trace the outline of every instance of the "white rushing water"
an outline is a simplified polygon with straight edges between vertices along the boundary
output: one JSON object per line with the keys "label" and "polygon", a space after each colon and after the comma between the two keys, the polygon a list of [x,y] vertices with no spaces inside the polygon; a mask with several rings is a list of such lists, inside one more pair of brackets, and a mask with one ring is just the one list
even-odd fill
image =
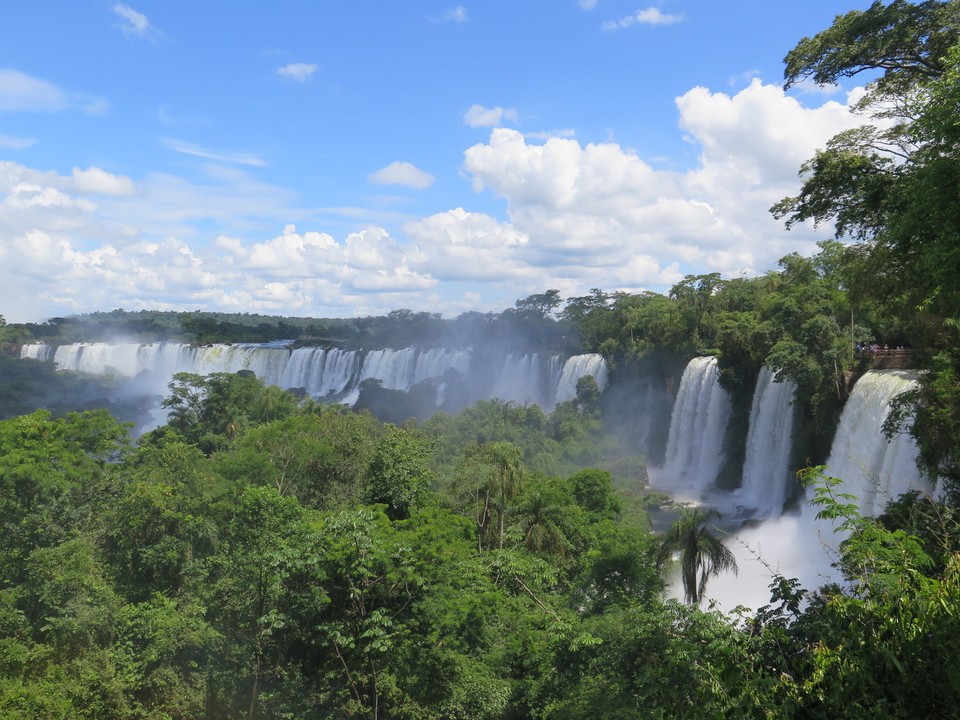
{"label": "white rushing water", "polygon": [[576,396],[577,381],[586,376],[593,376],[601,392],[605,389],[608,381],[608,372],[606,362],[600,354],[584,354],[569,358],[564,365],[557,386],[555,402],[563,402],[573,400]]}
{"label": "white rushing water", "polygon": [[689,362],[683,374],[672,414],[664,465],[659,468],[649,468],[654,487],[682,499],[698,501],[710,490],[723,464],[724,454],[723,442],[731,411],[730,395],[719,385],[716,357],[696,357]]}
{"label": "white rushing water", "polygon": [[793,442],[793,430],[796,412],[793,402],[796,390],[795,384],[790,380],[776,381],[774,372],[769,367],[763,367],[758,377],[751,408],[741,487],[736,493],[738,503],[755,511],[754,517],[776,517],[780,515],[793,484],[793,470],[789,465]]}
{"label": "white rushing water", "polygon": [[197,347],[176,343],[82,343],[56,347],[40,344],[23,345],[21,357],[42,360],[53,359],[59,369],[134,379],[137,391],[165,395],[172,376],[178,372],[199,373],[252,371],[267,384],[302,390],[311,396],[352,404],[358,399],[360,382],[369,379],[379,380],[385,389],[408,391],[419,383],[435,382],[438,408],[450,389],[447,382],[467,383],[467,396],[475,400],[495,398],[524,404],[535,403],[549,411],[557,400],[574,398],[576,383],[584,374],[593,374],[602,390],[607,384],[607,365],[600,355],[573,356],[564,363],[560,356],[531,353],[504,356],[489,381],[490,368],[474,368],[472,351],[464,348],[422,348],[382,349],[367,351],[317,347],[290,349],[285,342],[261,344],[219,344]]}
{"label": "white rushing water", "polygon": [[[890,403],[898,394],[915,387],[915,378],[907,371],[868,371],[857,382],[844,408],[831,449],[826,474],[843,480],[838,491],[857,496],[860,512],[865,515],[879,515],[888,501],[911,489],[933,494],[935,484],[920,472],[916,464],[917,448],[911,437],[897,436],[888,441],[881,429],[890,411]],[[842,539],[832,523],[815,518],[819,509],[809,503],[809,491],[797,510],[737,532],[727,543],[736,555],[740,569],[738,577],[728,574],[712,579],[708,589],[708,596],[718,601],[725,611],[741,604],[756,608],[769,602],[768,586],[774,572],[799,579],[803,587],[812,590],[827,582],[838,582],[843,579],[831,565],[838,557],[837,548]]]}
{"label": "white rushing water", "polygon": [[932,491],[931,484],[921,473],[916,463],[918,450],[912,436],[899,434],[889,439],[882,433],[882,426],[889,414],[892,401],[899,395],[916,387],[916,377],[908,372],[896,370],[869,371],[859,379],[846,405],[836,432],[827,464],[827,475],[843,480],[839,491],[856,496],[861,513],[868,515],[878,515],[889,501],[910,490]]}

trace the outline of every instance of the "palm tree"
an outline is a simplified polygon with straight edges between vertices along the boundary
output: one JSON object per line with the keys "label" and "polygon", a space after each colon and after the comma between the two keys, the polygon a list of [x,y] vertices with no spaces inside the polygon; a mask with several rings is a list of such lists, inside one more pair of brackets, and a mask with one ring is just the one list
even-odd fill
{"label": "palm tree", "polygon": [[720,515],[717,511],[694,508],[684,510],[663,539],[662,550],[664,558],[675,552],[679,552],[681,575],[685,600],[689,605],[699,605],[703,597],[708,579],[730,569],[736,574],[738,569],[734,555],[711,531],[708,524],[711,519]]}
{"label": "palm tree", "polygon": [[522,509],[525,516],[524,523],[525,530],[523,544],[526,549],[532,552],[542,552],[558,556],[565,556],[569,542],[562,529],[563,521],[563,509],[546,491],[538,490],[531,495],[524,504]]}
{"label": "palm tree", "polygon": [[491,467],[492,472],[488,477],[484,491],[484,506],[480,523],[481,533],[485,532],[490,518],[491,502],[495,507],[498,517],[498,529],[499,547],[503,549],[505,530],[505,521],[508,503],[514,499],[518,493],[525,475],[525,470],[522,460],[522,450],[511,442],[486,442],[477,449],[478,456]]}

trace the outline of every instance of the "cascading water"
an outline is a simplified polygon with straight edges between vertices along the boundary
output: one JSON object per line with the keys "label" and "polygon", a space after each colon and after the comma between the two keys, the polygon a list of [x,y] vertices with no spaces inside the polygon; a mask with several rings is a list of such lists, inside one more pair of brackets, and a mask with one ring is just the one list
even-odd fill
{"label": "cascading water", "polygon": [[285,388],[300,389],[310,395],[351,404],[359,397],[359,383],[366,379],[378,379],[386,389],[409,391],[415,385],[428,381],[437,382],[437,406],[442,403],[448,391],[447,382],[466,382],[473,400],[495,398],[520,403],[536,403],[549,411],[557,396],[565,397],[566,390],[557,390],[562,377],[575,389],[576,381],[584,374],[594,374],[602,390],[606,383],[606,364],[599,355],[574,356],[563,365],[560,357],[533,354],[509,355],[503,359],[493,377],[484,381],[474,377],[472,350],[461,348],[412,348],[364,351],[314,347],[289,349],[288,343],[213,345],[197,347],[176,343],[139,344],[135,343],[85,343],[53,347],[41,344],[23,345],[20,357],[44,360],[53,358],[59,369],[134,378],[138,391],[163,395],[172,376],[179,371],[204,375],[215,372],[252,371],[266,383]]}
{"label": "cascading water", "polygon": [[536,404],[546,409],[552,408],[555,391],[561,369],[558,356],[542,356],[536,353],[506,355],[488,397],[521,404]]}
{"label": "cascading water", "polygon": [[361,354],[355,351],[347,351],[337,348],[298,348],[293,350],[278,384],[282,388],[302,388],[307,394],[321,398],[342,393],[353,384],[359,372]]}
{"label": "cascading water", "polygon": [[716,357],[699,357],[691,360],[684,371],[671,417],[665,461],[660,469],[651,468],[651,477],[655,488],[695,500],[702,499],[714,482],[723,464],[723,441],[731,410],[730,395],[719,385]]}
{"label": "cascading water", "polygon": [[845,407],[835,435],[827,465],[827,475],[843,480],[839,491],[856,496],[862,515],[875,515],[881,512],[885,504],[908,490],[932,491],[931,483],[923,477],[916,463],[918,451],[912,436],[900,434],[888,440],[881,429],[889,413],[893,399],[899,395],[916,387],[916,378],[908,372],[896,370],[868,371],[857,381]]}
{"label": "cascading water", "polygon": [[[934,485],[917,469],[917,447],[910,436],[896,436],[888,441],[881,429],[890,411],[890,404],[897,395],[915,387],[915,379],[908,371],[868,371],[857,381],[843,410],[828,460],[826,474],[843,480],[837,491],[857,496],[860,512],[866,516],[881,513],[887,502],[911,488],[930,493]],[[728,544],[736,555],[740,570],[739,577],[719,576],[708,587],[708,594],[728,610],[741,603],[757,608],[767,602],[771,570],[799,579],[804,587],[812,589],[826,582],[843,581],[831,566],[837,557],[837,547],[842,538],[831,521],[817,519],[818,509],[807,498],[797,511],[736,532],[736,542]]]}
{"label": "cascading water", "polygon": [[42,361],[47,361],[52,359],[51,354],[53,349],[51,346],[43,344],[28,344],[21,347],[21,358]]}
{"label": "cascading water", "polygon": [[754,510],[754,518],[779,517],[793,482],[789,466],[794,422],[796,414],[793,403],[797,385],[787,379],[776,383],[775,373],[769,367],[763,367],[758,377],[752,403],[741,487],[735,494],[737,503]]}
{"label": "cascading water", "polygon": [[576,389],[578,381],[583,377],[589,375],[594,377],[598,387],[601,391],[605,389],[608,379],[608,371],[606,363],[602,355],[596,354],[584,354],[569,358],[564,365],[557,386],[555,402],[562,402],[571,400],[576,397]]}

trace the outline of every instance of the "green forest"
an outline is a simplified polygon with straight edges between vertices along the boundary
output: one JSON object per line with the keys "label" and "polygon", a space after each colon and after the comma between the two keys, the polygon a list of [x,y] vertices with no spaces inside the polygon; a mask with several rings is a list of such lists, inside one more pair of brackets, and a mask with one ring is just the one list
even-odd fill
{"label": "green forest", "polygon": [[[0,328],[0,577],[0,718],[393,718],[397,719],[730,718],[960,718],[960,70],[960,1],[894,1],[838,16],[832,26],[800,42],[785,58],[785,86],[860,76],[868,86],[859,108],[865,126],[838,135],[800,169],[801,191],[770,210],[788,226],[811,220],[837,230],[812,258],[791,254],[762,277],[687,276],[666,294],[605,292],[563,299],[556,289],[529,296],[499,314],[467,313],[453,320],[407,310],[352,320],[118,310]],[[834,521],[843,538],[836,565],[845,582],[812,588],[771,569],[769,603],[724,614],[700,600],[714,576],[737,571],[716,517],[706,509],[673,507],[646,486],[646,464],[624,422],[630,388],[651,371],[676,383],[688,358],[716,355],[722,382],[745,417],[757,373],[765,365],[796,384],[799,410],[792,465],[821,517]],[[134,439],[130,432],[151,399],[105,405],[113,380],[56,372],[52,362],[19,359],[21,343],[62,344],[122,337],[199,343],[271,341],[389,347],[470,343],[603,354],[619,393],[616,402],[588,376],[578,383],[576,397],[550,411],[491,399],[454,413],[436,412],[407,394],[367,385],[355,411],[268,386],[252,373],[177,374],[162,404],[167,423]],[[899,398],[885,430],[915,436],[923,468],[943,489],[937,500],[911,492],[891,503],[880,517],[864,517],[823,468],[840,412],[857,376],[882,362],[871,347],[900,348],[919,378],[916,390]],[[720,478],[735,486],[744,459],[732,453]],[[734,422],[728,430],[730,447],[742,447],[746,429]],[[678,572],[686,601],[671,599],[667,585]]]}

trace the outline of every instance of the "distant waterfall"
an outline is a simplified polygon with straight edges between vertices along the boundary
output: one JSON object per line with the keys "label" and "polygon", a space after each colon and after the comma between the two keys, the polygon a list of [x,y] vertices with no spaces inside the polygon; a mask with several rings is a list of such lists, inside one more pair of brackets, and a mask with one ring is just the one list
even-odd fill
{"label": "distant waterfall", "polygon": [[752,403],[741,487],[737,493],[739,503],[748,508],[755,509],[758,517],[775,517],[780,514],[788,496],[792,480],[789,466],[794,420],[796,415],[793,403],[796,387],[792,381],[786,379],[775,383],[775,374],[769,367],[763,367],[758,377]]}
{"label": "distant waterfall", "polygon": [[583,377],[589,375],[594,377],[598,387],[601,391],[605,389],[608,379],[608,371],[606,363],[602,355],[593,353],[574,356],[568,359],[564,365],[557,387],[555,402],[562,402],[571,400],[576,398],[576,390],[577,382]]}
{"label": "distant waterfall", "polygon": [[282,375],[277,385],[284,388],[302,388],[309,395],[322,398],[342,393],[355,381],[360,369],[360,355],[354,351],[345,351],[338,348],[311,347],[293,349]]}
{"label": "distant waterfall", "polygon": [[842,479],[841,491],[858,497],[860,511],[866,515],[876,515],[882,511],[886,503],[911,489],[931,491],[931,484],[922,474],[916,464],[918,452],[915,442],[910,435],[897,435],[888,441],[882,432],[882,425],[889,413],[892,400],[898,395],[915,387],[917,382],[910,373],[896,370],[868,371],[856,383],[843,411],[832,446],[827,466],[827,475]]}
{"label": "distant waterfall", "polygon": [[51,355],[53,349],[51,346],[43,344],[28,344],[21,347],[21,359],[31,359],[41,361],[47,361],[52,359]]}
{"label": "distant waterfall", "polygon": [[536,404],[547,410],[552,408],[557,384],[562,367],[559,356],[545,356],[537,353],[510,354],[505,357],[495,378],[493,386],[488,393],[481,393],[488,397],[522,404]]}
{"label": "distant waterfall", "polygon": [[665,464],[651,473],[656,488],[682,495],[689,494],[695,499],[701,499],[714,482],[724,462],[723,441],[731,411],[730,395],[719,386],[716,357],[699,357],[691,360],[684,371],[671,417]]}
{"label": "distant waterfall", "polygon": [[302,390],[312,396],[352,404],[358,399],[360,382],[369,379],[379,380],[385,389],[408,391],[415,385],[429,381],[436,382],[438,407],[445,400],[448,382],[465,382],[473,400],[495,398],[523,404],[534,403],[550,411],[556,400],[574,398],[576,381],[585,374],[594,374],[601,389],[606,386],[607,368],[601,355],[577,355],[564,362],[561,356],[532,353],[495,357],[492,367],[475,368],[473,351],[463,348],[421,348],[350,350],[333,347],[289,348],[283,343],[192,346],[178,343],[81,343],[56,347],[40,344],[23,345],[20,357],[55,361],[59,369],[134,379],[138,391],[165,395],[169,381],[176,372],[203,374],[250,370],[267,384]]}

